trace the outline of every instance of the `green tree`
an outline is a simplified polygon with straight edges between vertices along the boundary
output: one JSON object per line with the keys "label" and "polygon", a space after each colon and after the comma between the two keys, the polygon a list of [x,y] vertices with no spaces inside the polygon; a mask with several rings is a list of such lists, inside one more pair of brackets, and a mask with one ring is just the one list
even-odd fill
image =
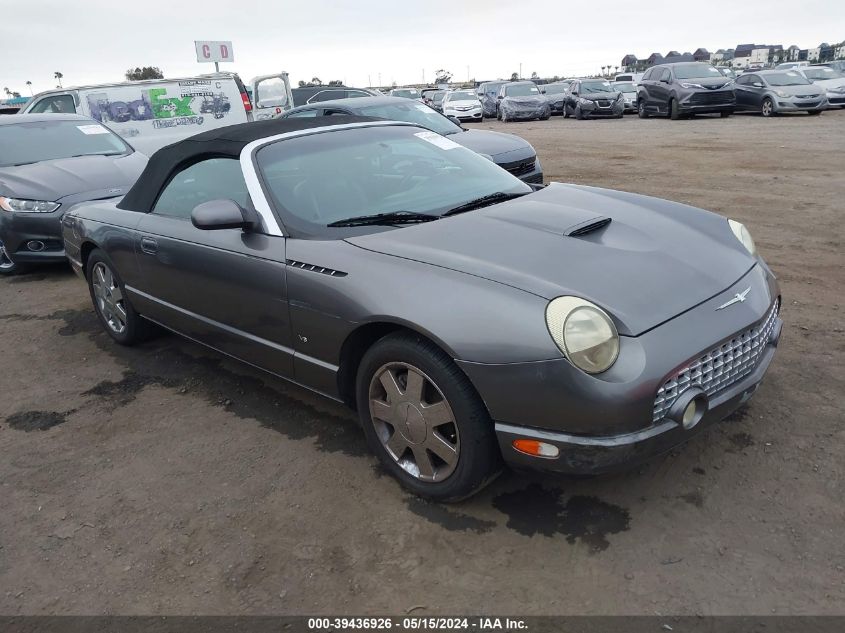
{"label": "green tree", "polygon": [[58,82],[58,87],[60,88],[62,87],[62,83],[63,73],[59,72],[60,71],[55,71],[54,73],[54,77]]}
{"label": "green tree", "polygon": [[130,69],[126,71],[125,76],[128,81],[138,81],[152,79],[164,79],[164,74],[159,67],[137,67],[134,69]]}

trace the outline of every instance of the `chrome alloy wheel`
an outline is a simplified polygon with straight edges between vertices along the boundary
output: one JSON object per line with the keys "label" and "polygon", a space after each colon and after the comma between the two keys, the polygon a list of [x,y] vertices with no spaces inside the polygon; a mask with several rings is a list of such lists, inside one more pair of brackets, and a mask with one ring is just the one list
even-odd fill
{"label": "chrome alloy wheel", "polygon": [[765,99],[762,104],[762,114],[764,117],[768,117],[772,115],[774,111],[774,107],[772,101],[768,99]]}
{"label": "chrome alloy wheel", "polygon": [[126,330],[127,318],[122,292],[115,281],[114,276],[108,267],[103,262],[97,262],[92,269],[92,284],[98,310],[110,329],[117,334],[121,334]]}
{"label": "chrome alloy wheel", "polygon": [[5,246],[1,241],[0,243],[0,270],[8,270],[12,269],[15,265],[7,253]]}
{"label": "chrome alloy wheel", "polygon": [[458,463],[460,452],[460,440],[452,409],[442,392],[430,378],[417,368],[405,363],[391,362],[380,367],[374,374],[369,386],[369,405],[371,417],[378,437],[388,453],[401,468],[414,477],[425,482],[440,482],[449,477],[454,471]]}

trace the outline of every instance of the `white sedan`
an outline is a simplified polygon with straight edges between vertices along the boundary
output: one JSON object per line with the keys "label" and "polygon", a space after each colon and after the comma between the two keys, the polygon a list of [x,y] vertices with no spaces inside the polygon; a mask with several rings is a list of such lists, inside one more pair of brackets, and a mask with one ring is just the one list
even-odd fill
{"label": "white sedan", "polygon": [[845,75],[828,66],[806,66],[794,69],[815,85],[826,91],[827,100],[831,108],[841,107],[845,107]]}
{"label": "white sedan", "polygon": [[462,121],[467,121],[471,120],[482,121],[482,105],[475,91],[473,90],[457,90],[449,92],[443,97],[442,106],[442,111],[445,116],[452,116],[457,118]]}

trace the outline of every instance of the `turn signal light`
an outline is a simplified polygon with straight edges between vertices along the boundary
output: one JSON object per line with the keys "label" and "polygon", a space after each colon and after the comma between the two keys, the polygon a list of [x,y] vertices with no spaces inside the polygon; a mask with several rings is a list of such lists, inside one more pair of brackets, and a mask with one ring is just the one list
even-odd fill
{"label": "turn signal light", "polygon": [[532,456],[550,458],[555,458],[559,456],[559,449],[554,445],[540,441],[528,439],[517,439],[512,442],[514,449],[518,451]]}

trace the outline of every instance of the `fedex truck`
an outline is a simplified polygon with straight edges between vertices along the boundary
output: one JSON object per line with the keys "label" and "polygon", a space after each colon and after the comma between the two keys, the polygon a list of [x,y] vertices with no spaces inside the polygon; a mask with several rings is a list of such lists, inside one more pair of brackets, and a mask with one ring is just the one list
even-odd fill
{"label": "fedex truck", "polygon": [[35,95],[21,112],[25,113],[76,113],[85,115],[103,123],[141,152],[150,155],[160,148],[183,138],[214,128],[273,117],[292,107],[293,102],[288,73],[257,77],[252,83],[252,96],[236,73],[218,73],[178,79],[159,79],[86,86],[52,90]]}

